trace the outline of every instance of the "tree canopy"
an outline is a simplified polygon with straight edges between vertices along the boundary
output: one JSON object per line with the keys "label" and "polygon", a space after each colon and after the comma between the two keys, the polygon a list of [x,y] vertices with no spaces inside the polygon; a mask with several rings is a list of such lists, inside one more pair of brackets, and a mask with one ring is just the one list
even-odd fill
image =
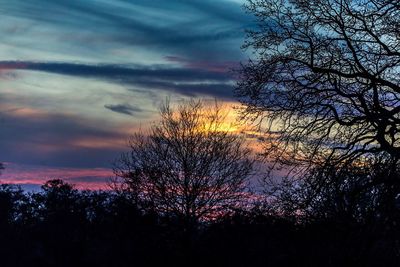
{"label": "tree canopy", "polygon": [[244,194],[247,180],[252,170],[253,161],[250,157],[251,151],[246,148],[245,140],[236,133],[231,132],[224,119],[225,115],[223,110],[217,104],[208,107],[204,102],[191,100],[173,108],[167,102],[160,110],[161,119],[159,123],[154,124],[148,133],[138,132],[130,140],[130,152],[123,155],[116,165],[115,174],[122,179],[122,183],[125,189],[133,193],[139,203],[165,214],[172,214],[188,222],[193,222],[214,216],[221,212],[225,212],[230,207],[238,205]]}

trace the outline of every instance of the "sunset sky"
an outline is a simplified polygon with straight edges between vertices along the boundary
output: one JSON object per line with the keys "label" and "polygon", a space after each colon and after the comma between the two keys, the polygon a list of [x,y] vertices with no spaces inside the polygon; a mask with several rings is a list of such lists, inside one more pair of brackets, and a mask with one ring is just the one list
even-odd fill
{"label": "sunset sky", "polygon": [[113,161],[126,147],[125,141],[130,133],[156,119],[156,109],[167,96],[174,101],[189,97],[215,98],[229,103],[234,102],[232,88],[234,81],[229,69],[237,67],[240,61],[246,60],[247,56],[240,48],[244,40],[244,29],[251,27],[253,19],[243,11],[241,0],[126,0],[0,0],[0,162],[4,162],[6,169],[0,177],[1,182],[20,183],[32,188],[50,178],[62,178],[83,188],[97,188],[104,185],[104,180],[112,175],[110,170]]}

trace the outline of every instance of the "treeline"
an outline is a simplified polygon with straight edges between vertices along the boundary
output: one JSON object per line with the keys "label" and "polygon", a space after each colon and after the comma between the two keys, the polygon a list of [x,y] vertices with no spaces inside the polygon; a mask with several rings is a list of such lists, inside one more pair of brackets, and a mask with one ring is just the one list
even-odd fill
{"label": "treeline", "polygon": [[253,203],[252,207],[233,210],[214,220],[201,222],[189,231],[184,227],[180,219],[170,214],[159,214],[150,210],[145,210],[134,203],[128,194],[121,194],[110,191],[80,191],[61,180],[51,180],[42,186],[42,191],[34,193],[24,193],[18,186],[4,185],[0,186],[0,235],[1,245],[0,254],[2,266],[181,266],[397,266],[398,262],[399,219],[389,222],[378,219],[360,222],[350,219],[343,221],[343,217],[315,218],[300,222],[290,216],[284,216],[274,213],[267,204]]}
{"label": "treeline", "polygon": [[[400,262],[400,182],[398,162],[383,152],[374,158],[352,161],[314,163],[305,169],[297,168],[296,176],[288,174],[279,177],[267,176],[262,172],[256,172],[255,163],[259,160],[248,147],[246,138],[226,125],[226,117],[221,106],[207,106],[201,101],[188,101],[173,109],[167,103],[160,109],[161,120],[146,132],[138,132],[129,140],[130,150],[115,161],[114,170],[115,176],[108,191],[81,191],[59,179],[51,180],[44,184],[39,192],[27,193],[17,186],[0,185],[0,257],[3,266],[211,266],[398,266]],[[252,190],[254,178],[266,178],[257,190]]]}

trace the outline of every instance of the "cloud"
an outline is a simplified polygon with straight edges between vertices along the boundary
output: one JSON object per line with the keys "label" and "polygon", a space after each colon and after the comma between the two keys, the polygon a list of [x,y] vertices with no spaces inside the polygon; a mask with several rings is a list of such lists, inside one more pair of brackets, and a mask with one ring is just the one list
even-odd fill
{"label": "cloud", "polygon": [[73,76],[91,78],[98,78],[110,81],[148,89],[169,91],[189,96],[206,95],[228,99],[233,97],[233,76],[227,69],[224,73],[219,68],[215,71],[216,66],[212,65],[208,65],[204,62],[198,63],[191,63],[185,62],[183,67],[175,67],[167,65],[155,65],[151,66],[135,65],[93,64],[62,63],[46,62],[10,61],[0,61],[0,69],[28,70],[59,74]]}
{"label": "cloud", "polygon": [[0,61],[0,69],[7,70],[15,69],[16,70],[30,70],[84,77],[100,77],[122,79],[125,77],[142,78],[147,78],[172,79],[178,81],[188,81],[211,80],[227,81],[231,77],[226,73],[220,73],[201,69],[187,68],[175,68],[165,65],[155,65],[151,66],[135,65],[100,64],[88,64],[48,62]]}
{"label": "cloud", "polygon": [[233,86],[235,77],[228,70],[237,66],[237,62],[247,57],[240,49],[244,36],[244,29],[251,27],[253,19],[242,10],[240,0],[89,0],[82,1],[60,0],[0,0],[0,34],[2,38],[0,45],[0,108],[0,160],[32,165],[83,168],[108,167],[125,147],[126,136],[138,125],[131,125],[130,129],[125,128],[132,117],[119,115],[114,112],[133,116],[137,124],[145,123],[152,115],[151,111],[159,100],[171,95],[181,97],[211,96],[226,100],[233,100]]}
{"label": "cloud", "polygon": [[17,164],[8,162],[6,164],[6,168],[0,179],[1,183],[18,184],[20,185],[25,189],[37,191],[47,180],[54,179],[62,179],[69,183],[74,184],[77,188],[90,189],[109,189],[107,183],[112,176],[113,178],[113,173],[111,169],[105,168],[66,168],[42,166],[38,165]]}
{"label": "cloud", "polygon": [[110,122],[92,119],[92,120],[82,118],[77,116],[65,114],[51,114],[25,108],[0,114],[0,138],[1,156],[0,161],[7,161],[27,164],[57,166],[66,167],[80,167],[84,168],[109,167],[112,163],[126,148],[125,142],[130,133],[130,128],[123,128],[124,125],[116,125]]}
{"label": "cloud", "polygon": [[[65,50],[69,51],[67,45],[79,43],[78,49],[88,51],[92,49],[97,51],[125,47],[145,48],[159,54],[178,54],[195,59],[209,57],[215,59],[240,58],[240,48],[244,34],[244,29],[253,23],[251,17],[242,10],[241,4],[236,1],[222,0],[192,0],[188,1],[176,0],[138,0],[134,1],[120,0],[107,1],[103,0],[95,1],[91,0],[83,1],[57,0],[52,1],[36,0],[25,1],[21,0],[0,0],[0,13],[7,26],[7,19],[14,22],[3,30],[9,35],[21,33],[17,29],[23,29],[25,36],[31,34],[31,44],[38,49],[45,47],[51,48],[51,42],[56,42],[60,45],[66,45]],[[15,19],[29,20],[30,27],[21,27],[19,21],[15,22]],[[54,33],[53,35],[45,35],[49,32]],[[43,40],[36,35],[44,36]],[[46,47],[46,41],[51,41]]]}
{"label": "cloud", "polygon": [[104,107],[112,111],[123,114],[128,115],[133,115],[136,113],[144,111],[141,108],[135,107],[131,105],[127,104],[118,104],[116,105],[105,105]]}

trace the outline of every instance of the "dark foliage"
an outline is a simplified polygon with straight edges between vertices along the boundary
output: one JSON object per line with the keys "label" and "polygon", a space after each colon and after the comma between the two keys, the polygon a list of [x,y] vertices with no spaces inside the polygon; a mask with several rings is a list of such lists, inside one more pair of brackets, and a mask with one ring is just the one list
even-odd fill
{"label": "dark foliage", "polygon": [[400,221],[394,217],[390,224],[383,220],[344,220],[338,221],[333,218],[323,218],[304,221],[300,223],[290,217],[270,213],[264,205],[257,205],[253,208],[239,209],[228,217],[222,217],[216,221],[203,223],[190,238],[189,243],[180,223],[171,216],[143,213],[136,206],[129,195],[98,191],[78,191],[72,186],[60,180],[51,180],[44,185],[41,192],[25,194],[19,187],[4,185],[0,186],[0,254],[2,266],[190,266],[375,266],[398,266],[399,234],[397,225]]}

